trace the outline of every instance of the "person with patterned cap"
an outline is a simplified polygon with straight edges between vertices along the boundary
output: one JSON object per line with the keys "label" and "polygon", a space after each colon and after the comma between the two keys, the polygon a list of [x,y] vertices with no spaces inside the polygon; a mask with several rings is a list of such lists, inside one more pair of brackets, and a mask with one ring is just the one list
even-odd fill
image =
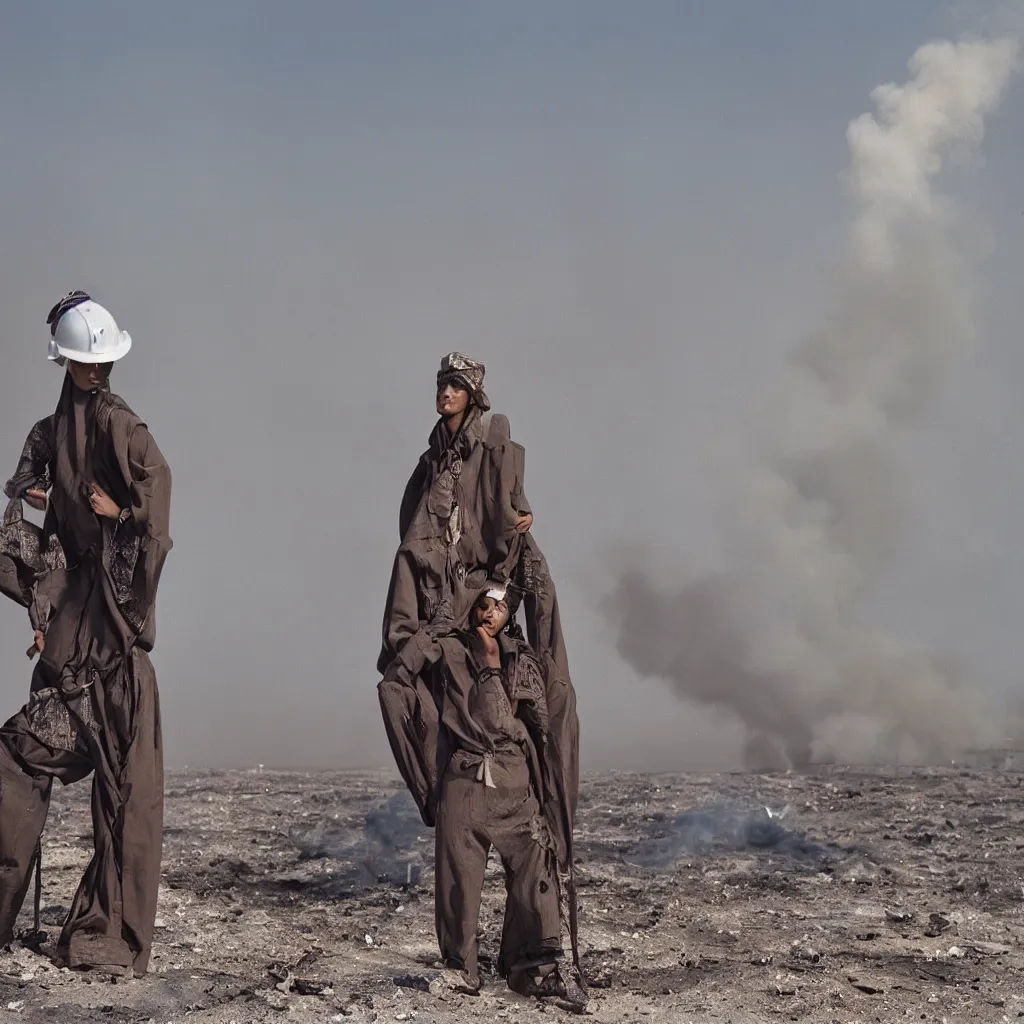
{"label": "person with patterned cap", "polygon": [[[169,549],[170,469],[145,424],[108,386],[112,367],[133,344],[110,313],[83,292],[71,292],[50,310],[49,359],[66,370],[56,411],[32,427],[16,471],[4,489],[9,501],[0,530],[0,589],[28,610],[35,637],[29,656],[38,655],[27,704],[0,728],[0,945],[8,945],[36,866],[36,942],[40,943],[38,898],[41,843],[53,779],[67,785],[92,775],[94,851],[54,949],[58,961],[72,968],[131,969],[137,976],[146,973],[153,939],[162,848],[163,760],[157,684],[149,654],[155,643],[154,605],[161,572]],[[23,501],[46,514],[41,529],[23,518]]]}
{"label": "person with patterned cap", "polygon": [[525,449],[511,440],[508,418],[492,412],[484,386],[485,365],[455,351],[443,357],[436,384],[436,409],[439,419],[403,495],[400,512],[400,545],[394,562],[383,622],[383,640],[377,668],[383,677],[378,691],[385,727],[396,762],[426,824],[433,828],[446,767],[438,712],[442,697],[436,665],[447,657],[441,641],[464,628],[485,580],[498,580],[522,598],[529,641],[541,666],[548,712],[546,757],[561,796],[552,834],[560,870],[567,876],[571,929],[575,945],[574,887],[572,880],[572,834],[579,779],[579,726],[554,587],[544,557],[532,534],[533,516],[524,491]]}

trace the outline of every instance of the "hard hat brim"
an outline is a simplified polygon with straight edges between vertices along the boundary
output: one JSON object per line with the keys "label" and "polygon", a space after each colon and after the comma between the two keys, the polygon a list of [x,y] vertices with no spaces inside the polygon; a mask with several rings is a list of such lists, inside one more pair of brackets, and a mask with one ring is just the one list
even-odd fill
{"label": "hard hat brim", "polygon": [[122,330],[120,342],[114,350],[108,352],[94,353],[87,353],[65,348],[56,344],[57,353],[62,357],[73,362],[85,364],[98,364],[116,362],[125,356],[131,348],[132,340],[129,333]]}

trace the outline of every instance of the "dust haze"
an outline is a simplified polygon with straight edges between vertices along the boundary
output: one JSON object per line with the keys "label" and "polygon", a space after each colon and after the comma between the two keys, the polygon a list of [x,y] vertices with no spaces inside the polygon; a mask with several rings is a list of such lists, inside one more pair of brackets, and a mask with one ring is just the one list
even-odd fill
{"label": "dust haze", "polygon": [[731,562],[725,572],[696,580],[667,595],[639,571],[625,573],[605,605],[618,630],[618,651],[639,673],[668,679],[682,696],[731,711],[747,729],[746,762],[751,766],[805,765],[815,756],[843,760],[930,760],[1000,743],[1018,729],[994,699],[935,653],[909,645],[865,617],[863,598],[898,553],[907,525],[907,502],[896,434],[924,418],[934,393],[946,382],[954,361],[972,339],[970,255],[957,240],[956,211],[933,186],[951,152],[966,160],[982,142],[984,118],[997,107],[1019,56],[1015,38],[931,44],[911,57],[907,83],[880,85],[872,95],[877,110],[852,120],[846,132],[851,158],[848,181],[853,203],[848,252],[837,282],[834,312],[820,331],[792,349],[781,384],[749,416],[745,433],[724,461],[722,525]]}
{"label": "dust haze", "polygon": [[[65,0],[9,10],[0,39],[2,373],[0,427],[9,475],[31,423],[53,410],[61,381],[46,359],[45,312],[68,289],[84,288],[112,310],[135,343],[111,383],[147,422],[173,468],[172,550],[161,586],[156,663],[169,765],[353,766],[390,764],[376,701],[374,668],[402,489],[431,429],[434,373],[441,354],[459,348],[487,362],[489,394],[527,450],[527,485],[539,540],[556,579],[581,714],[584,766],[665,769],[736,764],[750,730],[817,750],[943,747],[949,721],[985,726],[984,702],[1019,692],[1019,625],[1024,599],[1017,441],[1024,425],[1014,381],[1021,379],[1024,111],[1011,101],[1007,46],[930,50],[936,109],[950,119],[877,168],[898,133],[878,105],[853,142],[865,170],[851,228],[838,177],[851,160],[842,133],[880,82],[897,80],[922,41],[974,28],[925,4],[796,5],[782,12],[734,1],[697,14],[682,5],[543,4],[487,9],[458,4],[269,4],[92,5],[88,20]],[[639,597],[665,592],[622,641],[600,606],[628,542],[632,569],[680,564],[685,575],[630,577]],[[29,688],[28,624],[12,604],[0,614],[0,718],[19,708]],[[688,633],[719,639],[682,655],[660,638]],[[717,698],[721,674],[737,670],[742,701]],[[728,647],[727,671],[695,672]],[[951,160],[949,180],[934,178],[930,159]],[[788,366],[775,401],[763,389]]]}

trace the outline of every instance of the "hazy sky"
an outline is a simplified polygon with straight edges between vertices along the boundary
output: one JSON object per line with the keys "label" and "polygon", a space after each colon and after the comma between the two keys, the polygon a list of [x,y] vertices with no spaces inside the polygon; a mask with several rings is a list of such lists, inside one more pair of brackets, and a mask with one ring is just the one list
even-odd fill
{"label": "hazy sky", "polygon": [[[842,188],[848,120],[869,109],[874,86],[907,78],[906,61],[922,42],[988,26],[983,5],[944,7],[929,0],[645,2],[375,3],[90,3],[0,4],[0,306],[5,312],[0,419],[8,475],[30,424],[54,408],[61,374],[46,362],[46,310],[68,289],[83,288],[112,310],[136,343],[112,383],[147,422],[174,470],[173,549],[161,584],[157,663],[169,764],[364,765],[390,762],[374,691],[381,615],[397,536],[397,500],[432,427],[434,374],[441,354],[457,348],[487,362],[489,394],[527,450],[527,490],[557,583],[582,720],[585,765],[670,768],[729,756],[715,720],[620,663],[597,610],[609,549],[637,540],[685,567],[713,562],[717,537],[704,463],[716,441],[778,366],[785,348],[815,325],[850,213]],[[1024,497],[1015,450],[1024,431],[1022,323],[1024,108],[1019,81],[987,127],[983,163],[953,171],[945,185],[964,203],[966,231],[985,254],[978,279],[977,347],[905,450],[914,528],[875,603],[897,633],[963,657],[982,687],[1019,688],[1024,571],[1019,524]],[[0,696],[12,714],[28,692],[28,620],[9,602],[0,617]]]}

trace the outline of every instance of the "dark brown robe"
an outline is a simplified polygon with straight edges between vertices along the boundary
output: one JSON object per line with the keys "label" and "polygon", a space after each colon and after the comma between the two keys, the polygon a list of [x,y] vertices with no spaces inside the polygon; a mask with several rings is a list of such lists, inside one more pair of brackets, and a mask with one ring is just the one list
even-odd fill
{"label": "dark brown robe", "polygon": [[[563,820],[552,823],[564,870],[571,862],[571,838],[579,784],[579,724],[555,589],[544,557],[532,534],[517,535],[514,524],[530,509],[524,487],[525,451],[511,439],[508,418],[471,407],[454,439],[440,419],[404,491],[400,514],[401,543],[395,560],[383,620],[383,642],[377,668],[389,684],[379,690],[386,728],[402,774],[429,826],[440,780],[438,758],[444,755],[432,744],[430,726],[437,718],[423,674],[440,656],[434,639],[467,622],[470,609],[488,579],[508,579],[522,593],[528,639],[540,660],[546,683],[549,718],[547,769],[560,796],[556,812]],[[453,537],[452,512],[458,507],[458,528]]]}
{"label": "dark brown robe", "polygon": [[[479,804],[473,814],[483,814],[492,795],[473,791],[452,799],[461,782],[454,765],[487,747],[478,737],[474,748],[471,727],[457,725],[450,697],[450,680],[458,677],[464,690],[471,675],[458,631],[466,628],[471,608],[489,579],[508,580],[523,595],[528,635],[543,679],[546,720],[544,743],[534,750],[532,791],[558,867],[568,875],[571,934],[575,942],[574,890],[572,880],[572,835],[579,780],[579,724],[553,584],[543,556],[531,534],[517,535],[514,524],[530,509],[524,493],[524,449],[511,441],[507,418],[471,408],[454,439],[440,420],[404,492],[400,515],[401,544],[395,560],[383,623],[379,694],[385,726],[398,767],[427,824],[445,833],[463,826],[466,808]],[[461,940],[451,938],[455,916],[466,926],[476,913],[468,904],[459,913],[445,908],[453,882],[438,859],[438,934],[442,947],[459,948]],[[517,878],[548,884],[542,868],[551,852],[538,853],[537,828],[531,828],[530,856],[538,859],[526,870],[521,864]],[[456,890],[474,891],[480,846],[463,851],[467,874]],[[508,787],[531,765],[519,765],[507,775],[507,754],[496,756]],[[504,948],[517,946],[511,935],[503,945],[503,964],[510,966]],[[522,832],[524,822],[512,822]],[[493,842],[505,856],[497,837]]]}
{"label": "dark brown robe", "polygon": [[[524,449],[510,440],[507,418],[471,407],[454,439],[450,437],[443,420],[438,422],[405,490],[400,511],[400,545],[395,561],[384,615],[382,648],[377,667],[383,675],[397,659],[419,665],[416,644],[403,656],[407,643],[425,626],[448,627],[462,619],[467,611],[466,594],[476,592],[489,579],[506,579],[518,563],[523,540],[514,530],[521,513],[529,511],[523,490]],[[459,520],[453,536],[453,516]]]}
{"label": "dark brown robe", "polygon": [[[94,852],[58,941],[58,954],[70,967],[123,966],[143,975],[150,957],[160,873],[163,794],[162,742],[156,678],[148,655],[155,641],[155,599],[163,564],[172,543],[168,534],[171,471],[144,424],[115,394],[80,392],[67,376],[56,412],[33,427],[17,471],[5,490],[11,500],[0,535],[0,585],[6,594],[29,608],[31,625],[45,632],[45,648],[33,673],[28,704],[0,729],[0,943],[8,943],[28,886],[38,840],[45,822],[53,778],[66,785],[91,775]],[[20,502],[26,490],[53,488],[42,531],[21,519]],[[126,523],[98,517],[89,506],[88,489],[93,480],[121,507],[132,511]]]}

